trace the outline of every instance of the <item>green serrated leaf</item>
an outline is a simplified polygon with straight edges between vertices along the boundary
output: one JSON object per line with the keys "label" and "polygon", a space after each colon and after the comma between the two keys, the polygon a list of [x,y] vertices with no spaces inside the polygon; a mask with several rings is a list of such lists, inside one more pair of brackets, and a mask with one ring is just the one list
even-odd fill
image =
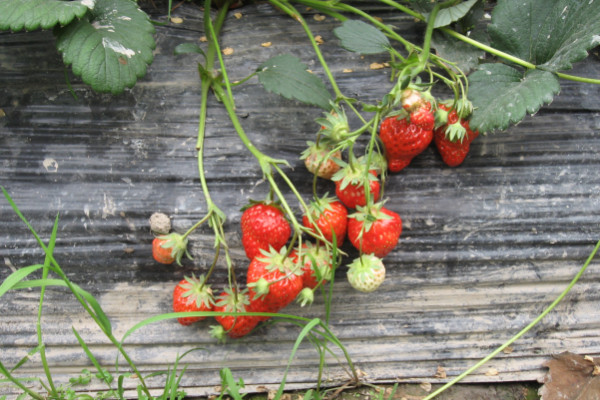
{"label": "green serrated leaf", "polygon": [[362,54],[376,54],[388,51],[391,46],[388,39],[380,30],[369,24],[359,20],[345,20],[341,26],[334,29],[334,33],[341,41],[341,46],[347,50]]}
{"label": "green serrated leaf", "polygon": [[318,106],[326,110],[331,110],[330,100],[332,100],[331,95],[320,78],[307,71],[307,67],[297,58],[291,55],[285,54],[273,57],[260,65],[257,71],[258,79],[266,90],[280,95],[288,99],[294,99],[309,104]]}
{"label": "green serrated leaf", "polygon": [[572,68],[572,63],[579,61],[587,57],[589,50],[600,44],[600,7],[596,1],[584,0],[528,0],[512,1],[505,0],[499,1],[492,14],[492,23],[489,28],[489,33],[492,40],[492,45],[498,49],[532,63],[544,69],[555,72]]}
{"label": "green serrated leaf", "polygon": [[89,14],[89,18],[74,21],[65,27],[56,29],[57,47],[62,54],[64,63],[72,66],[73,72],[98,92],[121,93],[125,88],[133,86],[139,78],[145,75],[147,66],[152,62],[155,43],[153,35],[155,30],[147,15],[131,0],[96,0],[94,7]]}
{"label": "green serrated leaf", "polygon": [[470,120],[471,129],[483,132],[491,132],[495,130],[505,130],[509,125],[519,122],[528,114],[535,114],[543,104],[551,102],[560,89],[558,78],[554,73],[540,70],[529,70],[525,71],[503,64],[483,64],[480,69],[469,76],[469,97],[475,109]]}
{"label": "green serrated leaf", "polygon": [[55,0],[0,0],[0,30],[4,30],[19,31],[24,29],[28,31],[39,29],[49,29],[59,24],[64,26],[72,21],[76,18],[81,18],[88,10],[94,6],[94,0],[77,0],[73,1]]}

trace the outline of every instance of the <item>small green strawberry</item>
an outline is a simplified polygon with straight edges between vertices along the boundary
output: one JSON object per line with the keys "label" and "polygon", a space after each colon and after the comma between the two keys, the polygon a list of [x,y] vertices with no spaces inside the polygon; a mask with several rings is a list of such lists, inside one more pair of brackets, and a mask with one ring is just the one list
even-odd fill
{"label": "small green strawberry", "polygon": [[366,293],[375,291],[384,281],[386,271],[382,260],[372,254],[363,254],[348,265],[347,277],[351,286],[357,290]]}

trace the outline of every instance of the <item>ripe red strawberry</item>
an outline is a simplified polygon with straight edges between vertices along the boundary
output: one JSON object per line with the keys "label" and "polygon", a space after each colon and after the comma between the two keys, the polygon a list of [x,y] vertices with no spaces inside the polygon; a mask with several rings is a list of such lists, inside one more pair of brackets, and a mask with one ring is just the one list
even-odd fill
{"label": "ripe red strawberry", "polygon": [[322,234],[329,242],[333,242],[333,235],[335,234],[337,247],[341,247],[345,239],[347,227],[347,219],[348,213],[346,207],[339,201],[331,197],[323,196],[325,197],[317,199],[309,204],[307,212],[302,218],[303,225],[315,233],[315,228],[309,219],[308,215],[310,215],[313,221]]}
{"label": "ripe red strawberry", "polygon": [[[216,316],[215,320],[221,325],[212,327],[210,335],[224,342],[226,336],[232,338],[239,338],[245,336],[255,328],[259,321],[256,316],[232,315],[227,315],[223,316]],[[236,293],[227,287],[216,299],[216,304],[213,311],[218,312],[223,312],[240,313],[249,312],[248,308],[249,304],[248,291],[245,289]]]}
{"label": "ripe red strawberry", "polygon": [[348,237],[353,246],[359,250],[364,254],[373,254],[378,257],[382,258],[392,251],[397,244],[402,231],[402,222],[400,216],[396,213],[383,207],[383,203],[378,203],[368,207],[359,207],[356,213],[349,216],[348,225]]}
{"label": "ripe red strawberry", "polygon": [[[272,249],[268,252],[263,252],[261,256],[255,257],[250,263],[247,273],[247,284],[249,288],[249,295],[254,303],[253,310],[259,310],[270,312],[277,312],[292,302],[303,288],[302,270],[287,257],[285,248],[282,248],[279,252]],[[268,319],[268,317],[259,317],[260,320]]]}
{"label": "ripe red strawberry", "polygon": [[342,154],[340,150],[332,151],[333,149],[329,146],[312,142],[307,142],[309,147],[303,151],[301,157],[304,161],[306,168],[312,173],[324,179],[329,179],[341,168],[333,159],[341,159]]}
{"label": "ripe red strawberry", "polygon": [[352,287],[362,292],[371,292],[377,289],[384,281],[386,271],[382,260],[372,254],[362,254],[360,257],[355,259],[352,263],[348,265],[347,278]]}
{"label": "ripe red strawberry", "polygon": [[[211,311],[214,306],[214,301],[212,291],[209,285],[204,284],[204,276],[196,277],[193,275],[190,277],[186,277],[175,286],[173,293],[173,311],[179,312]],[[195,322],[205,319],[207,317],[182,317],[177,319],[180,324],[185,325],[189,325]]]}
{"label": "ripe red strawberry", "polygon": [[152,250],[153,258],[158,262],[164,264],[170,264],[174,262],[181,266],[181,260],[184,254],[189,258],[192,259],[192,258],[187,249],[188,239],[177,233],[171,233],[171,234],[160,236],[155,238],[152,243]]}
{"label": "ripe red strawberry", "polygon": [[426,103],[426,105],[419,108],[407,115],[403,114],[386,118],[380,125],[379,136],[385,148],[385,153],[388,163],[388,169],[392,172],[397,172],[409,165],[413,158],[417,156],[427,148],[433,139],[433,132],[435,121],[434,115],[431,111],[431,107],[430,103]]}
{"label": "ripe red strawberry", "polygon": [[313,289],[320,283],[324,284],[326,282],[331,280],[332,270],[332,256],[325,246],[322,246],[308,242],[303,244],[301,252],[296,249],[289,255],[293,263],[300,264],[303,272],[302,276],[303,282],[303,287]]}
{"label": "ripe red strawberry", "polygon": [[332,178],[336,186],[336,194],[339,200],[348,208],[353,209],[359,206],[363,206],[367,204],[367,199],[365,195],[365,180],[368,179],[369,195],[372,196],[372,201],[375,202],[379,199],[380,191],[380,182],[377,177],[377,173],[375,169],[370,170],[366,175],[366,164],[351,160],[349,164],[345,164],[342,169],[335,174]]}
{"label": "ripe red strawberry", "polygon": [[468,119],[464,119],[459,117],[455,109],[450,109],[446,104],[440,104],[442,119],[443,124],[435,129],[434,134],[434,141],[443,161],[450,167],[455,167],[461,164],[465,159],[470,149],[471,142],[479,135],[478,131],[473,132],[470,128]]}
{"label": "ripe red strawberry", "polygon": [[246,209],[243,213],[241,219],[242,243],[247,256],[250,260],[261,254],[261,250],[268,250],[272,247],[278,250],[285,246],[291,234],[291,229],[290,225],[286,219],[282,210],[274,204],[256,203]]}

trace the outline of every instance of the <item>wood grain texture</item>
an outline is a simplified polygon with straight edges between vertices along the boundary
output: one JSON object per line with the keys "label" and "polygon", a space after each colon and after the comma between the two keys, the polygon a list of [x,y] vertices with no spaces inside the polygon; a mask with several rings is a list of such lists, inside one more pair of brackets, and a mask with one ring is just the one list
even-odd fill
{"label": "wood grain texture", "polygon": [[[390,177],[387,187],[388,206],[401,214],[405,226],[399,247],[386,258],[387,279],[379,291],[369,296],[353,291],[345,280],[344,267],[337,272],[330,326],[346,346],[356,364],[372,382],[441,382],[433,376],[441,365],[452,379],[527,325],[567,286],[600,236],[600,87],[564,81],[562,92],[550,106],[503,133],[478,137],[465,164],[455,169],[445,168],[432,146],[403,171]],[[55,256],[71,279],[98,298],[119,338],[139,321],[170,311],[171,289],[184,275],[205,270],[212,260],[212,237],[209,228],[201,228],[190,240],[193,259],[180,268],[155,265],[150,255],[149,215],[158,210],[171,215],[175,231],[183,232],[207,212],[198,179],[195,151],[200,95],[195,56],[172,56],[173,49],[181,42],[197,42],[203,34],[200,7],[186,2],[174,12],[185,22],[157,27],[155,59],[144,79],[118,97],[93,93],[75,77],[70,78],[77,100],[68,90],[60,57],[48,32],[0,34],[0,108],[7,114],[0,119],[0,181],[43,238],[48,238],[57,212],[61,216]],[[227,366],[255,392],[279,384],[299,328],[285,321],[263,327],[247,338],[223,346],[208,337],[209,320],[187,328],[171,320],[147,326],[126,339],[126,349],[144,373],[166,370],[176,357],[190,348],[203,347],[184,358],[188,368],[182,382],[189,396],[215,393],[221,367]],[[466,379],[475,382],[535,380],[543,375],[542,363],[552,355],[566,350],[587,355],[600,354],[600,266],[595,261],[565,300],[508,352]],[[206,142],[206,175],[213,199],[228,216],[226,230],[240,278],[247,263],[241,246],[239,227],[240,209],[250,198],[261,199],[268,189],[256,164],[237,137],[222,107],[211,97]],[[255,79],[235,90],[237,110],[247,134],[262,152],[288,160],[293,168],[286,171],[308,200],[312,180],[297,157],[319,127],[313,122],[323,111],[266,93]],[[323,74],[300,26],[266,4],[243,6],[241,20],[228,15],[221,46],[235,49],[226,60],[232,79],[241,79],[274,54],[290,53],[300,58],[317,75]],[[117,352],[63,288],[47,291],[43,319],[44,336],[51,368],[59,382],[91,365],[70,330],[75,327],[101,362],[112,369]],[[390,87],[388,72],[368,69],[378,56],[363,57],[341,50],[331,30],[338,24],[330,18],[317,23],[308,16],[312,30],[324,38],[322,49],[343,92],[367,102],[377,101]],[[36,345],[35,317],[40,292],[22,289],[0,297],[0,360],[12,367]],[[17,268],[43,261],[43,253],[4,200],[0,204],[0,280]],[[310,343],[301,345],[288,376],[288,389],[314,387],[319,357]],[[384,8],[371,8],[411,40],[419,41],[419,28],[412,20],[395,16]],[[329,357],[325,377],[331,385],[347,380],[342,358]],[[588,77],[600,76],[599,54],[594,53],[573,72]],[[321,297],[309,309],[291,305],[285,312],[310,317],[325,317]],[[42,373],[38,355],[19,369],[19,376],[38,376]],[[223,263],[213,278],[217,288],[227,284]],[[15,395],[12,388],[0,381],[0,394]],[[125,383],[131,395],[138,382],[132,378]],[[150,381],[158,392],[163,376]],[[165,9],[149,10],[158,19]],[[332,187],[322,183],[320,190],[332,192]],[[95,380],[92,391],[104,388]],[[500,374],[485,374],[492,367]]]}

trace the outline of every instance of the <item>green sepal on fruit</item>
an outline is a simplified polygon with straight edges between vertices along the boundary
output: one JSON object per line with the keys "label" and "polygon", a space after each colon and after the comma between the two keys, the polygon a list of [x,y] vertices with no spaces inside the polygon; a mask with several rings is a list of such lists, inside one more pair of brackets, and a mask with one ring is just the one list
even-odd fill
{"label": "green sepal on fruit", "polygon": [[297,298],[297,302],[301,305],[299,306],[303,307],[307,305],[311,305],[314,301],[314,290],[310,288],[306,287],[298,294]]}
{"label": "green sepal on fruit", "polygon": [[296,249],[290,254],[290,258],[297,268],[302,270],[303,287],[313,289],[331,280],[333,276],[333,262],[332,255],[328,248],[324,245],[314,244],[310,242],[304,242],[301,247]]}
{"label": "green sepal on fruit", "polygon": [[[248,334],[255,328],[259,321],[258,317],[245,315],[217,315],[215,318],[219,325],[211,327],[210,335],[223,344],[227,338],[240,338]],[[250,303],[248,295],[248,288],[237,292],[230,288],[225,288],[221,294],[217,297],[215,307],[212,311],[226,313],[241,313],[250,312]]]}
{"label": "green sepal on fruit", "polygon": [[337,198],[328,196],[326,193],[325,195],[310,202],[305,213],[302,218],[302,223],[305,228],[318,239],[320,235],[317,231],[316,227],[320,233],[328,242],[333,243],[334,237],[338,248],[342,246],[346,236],[347,224],[347,219],[348,213],[346,207]]}
{"label": "green sepal on fruit", "polygon": [[340,168],[339,164],[335,161],[341,159],[342,155],[341,150],[336,150],[333,146],[326,144],[323,140],[318,143],[307,141],[307,147],[301,154],[300,159],[304,160],[304,163],[308,171],[317,176],[326,179],[330,179]]}
{"label": "green sepal on fruit", "polygon": [[[173,294],[173,308],[174,312],[184,312],[211,311],[214,307],[215,303],[212,291],[210,285],[206,285],[205,278],[202,274],[198,277],[192,274],[192,276],[183,278],[175,287]],[[177,319],[180,324],[185,325],[189,325],[195,322],[205,319],[207,317],[181,317]]]}
{"label": "green sepal on fruit", "polygon": [[402,222],[400,216],[395,212],[383,207],[383,201],[370,206],[362,207],[358,207],[357,212],[350,215],[348,221],[348,238],[354,247],[365,254],[373,254],[378,257],[383,258],[393,250],[398,243],[402,230]]}
{"label": "green sepal on fruit", "polygon": [[160,263],[165,264],[170,264],[174,262],[181,266],[181,261],[184,255],[189,259],[193,259],[187,249],[188,239],[182,235],[177,233],[171,233],[171,234],[159,236],[153,240],[152,247],[152,253],[155,260]]}
{"label": "green sepal on fruit", "polygon": [[347,277],[348,281],[352,287],[359,291],[367,293],[372,292],[379,288],[385,279],[385,267],[381,259],[372,254],[364,254],[353,260],[348,266]]}
{"label": "green sepal on fruit", "polygon": [[250,262],[247,272],[247,284],[251,301],[262,311],[269,312],[276,312],[283,308],[293,301],[303,288],[303,280],[302,276],[303,272],[300,266],[296,265],[287,254],[287,248],[282,248],[279,252],[272,248],[268,251],[262,251],[262,255],[256,257]]}
{"label": "green sepal on fruit", "polygon": [[[360,161],[353,157],[351,157],[348,163],[340,162],[341,168],[332,178],[336,186],[336,195],[341,202],[349,209],[354,209],[358,206],[363,206],[367,204],[369,195],[374,203],[379,200],[381,185],[376,170],[368,167],[365,162],[364,159]],[[365,183],[368,187],[369,193],[365,194]]]}
{"label": "green sepal on fruit", "polygon": [[316,118],[315,122],[321,125],[321,129],[318,133],[320,143],[322,141],[331,146],[337,146],[346,140],[350,130],[346,114],[344,110],[336,105],[332,105],[332,109],[329,113],[325,113],[325,118]]}

